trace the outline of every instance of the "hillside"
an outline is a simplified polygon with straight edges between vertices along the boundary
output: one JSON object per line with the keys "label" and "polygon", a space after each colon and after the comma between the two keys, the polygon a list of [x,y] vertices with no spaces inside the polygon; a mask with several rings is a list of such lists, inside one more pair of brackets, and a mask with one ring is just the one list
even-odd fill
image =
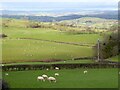
{"label": "hillside", "polygon": [[[42,22],[37,22],[21,19],[22,20],[16,19],[3,18],[2,21],[3,26],[1,32],[6,35],[7,35],[7,37],[2,39],[3,43],[3,61],[4,63],[11,62],[27,62],[32,61],[30,62],[53,60],[53,61],[60,60],[71,60],[75,58],[93,57],[94,55],[93,47],[97,42],[98,38],[102,40],[102,39],[104,35],[109,33],[110,32],[98,33],[102,30],[105,30],[103,29],[93,29],[93,31],[89,30],[86,29],[84,24],[84,27],[74,27],[63,25],[61,25],[62,22],[58,23]],[[92,18],[86,17],[88,18],[84,18],[78,19],[80,25],[82,25],[82,23],[87,21],[90,20],[93,22],[95,23],[101,23],[103,22],[108,23],[113,23],[116,21],[112,20],[108,20],[97,18]],[[64,21],[65,24],[73,21]],[[10,53],[9,54],[9,49],[12,52]],[[76,20],[72,20],[75,22],[76,22]],[[92,32],[96,30],[98,31],[94,32]],[[17,50],[18,52],[15,51]]]}
{"label": "hillside", "polygon": [[67,20],[61,21],[58,23],[65,25],[71,25],[76,26],[80,26],[83,27],[81,26],[85,27],[88,26],[93,28],[104,29],[110,29],[111,26],[118,23],[118,21],[113,19],[106,19],[91,17],[85,17],[83,18],[75,19],[71,20]]}
{"label": "hillside", "polygon": [[[51,61],[62,60],[71,60],[75,58],[86,57],[92,57],[93,55],[92,47],[96,42],[98,38],[102,38],[103,37],[98,34],[75,34],[77,35],[71,34],[65,33],[65,32],[50,28],[51,27],[40,27],[36,28],[32,27],[26,27],[27,24],[27,26],[30,24],[31,26],[31,23],[34,24],[36,23],[42,25],[49,25],[49,23],[45,23],[41,22],[41,23],[36,22],[32,22],[24,20],[10,19],[3,19],[3,23],[6,24],[3,26],[2,33],[3,33],[9,37],[7,37],[2,39],[3,43],[3,52],[2,50],[3,56],[3,63],[18,62],[33,62],[42,61],[46,61],[53,60]],[[60,27],[59,24],[58,26]],[[10,51],[11,53],[8,52]]]}
{"label": "hillside", "polygon": [[[3,13],[4,14],[0,15],[0,17],[7,18],[13,18],[20,19],[25,17],[29,20],[39,21],[44,22],[52,22],[59,21],[68,20],[77,19],[85,17],[93,17],[105,19],[113,19],[117,20],[118,18],[118,14],[117,13],[119,12],[115,11],[102,11],[102,13],[96,12],[95,10],[96,13],[87,14],[83,15],[79,14],[73,14],[75,13],[71,14],[65,15],[64,14],[60,16],[50,16],[52,15],[48,16],[40,16],[42,15],[37,16],[33,14],[28,15],[30,14],[26,15],[27,14],[20,14],[22,15],[18,14],[17,16],[16,11],[15,12],[13,11],[2,11]],[[22,12],[25,13],[25,12],[26,11]]]}

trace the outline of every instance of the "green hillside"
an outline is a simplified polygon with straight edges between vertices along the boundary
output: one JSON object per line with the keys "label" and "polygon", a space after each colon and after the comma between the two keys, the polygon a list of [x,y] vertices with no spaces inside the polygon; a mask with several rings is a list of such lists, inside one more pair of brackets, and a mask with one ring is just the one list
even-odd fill
{"label": "green hillside", "polygon": [[[3,46],[2,44],[3,63],[14,62],[19,62],[37,61],[56,60],[72,60],[73,58],[88,57],[93,57],[94,53],[93,48],[92,48],[97,42],[98,38],[102,39],[103,36],[100,34],[86,34],[88,33],[80,34],[71,34],[64,32],[66,31],[61,31],[53,28],[54,26],[59,28],[64,27],[65,29],[66,25],[65,27],[58,24],[58,25],[51,23],[35,22],[26,20],[8,19],[3,19],[3,25],[2,30],[1,32],[6,35],[7,35],[7,37],[2,39]],[[26,27],[30,25],[38,25],[38,27]],[[67,28],[67,32],[68,31],[73,27],[69,27],[70,29]],[[48,26],[53,25],[50,27]],[[78,27],[77,29],[79,29]]]}

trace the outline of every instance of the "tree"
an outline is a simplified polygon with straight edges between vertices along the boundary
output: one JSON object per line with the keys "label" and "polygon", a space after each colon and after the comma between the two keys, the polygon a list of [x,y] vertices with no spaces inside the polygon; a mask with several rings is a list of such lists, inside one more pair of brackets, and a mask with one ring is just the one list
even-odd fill
{"label": "tree", "polygon": [[[117,33],[112,33],[111,35],[107,35],[104,39],[103,41],[100,41],[99,46],[100,49],[99,50],[100,59],[105,59],[116,55],[120,54],[120,46],[119,48],[120,42],[119,33],[115,32]],[[98,45],[97,43],[94,49],[95,49],[95,55],[97,58],[97,51],[98,53],[97,46]]]}
{"label": "tree", "polygon": [[4,34],[0,34],[0,38],[3,38],[8,36]]}

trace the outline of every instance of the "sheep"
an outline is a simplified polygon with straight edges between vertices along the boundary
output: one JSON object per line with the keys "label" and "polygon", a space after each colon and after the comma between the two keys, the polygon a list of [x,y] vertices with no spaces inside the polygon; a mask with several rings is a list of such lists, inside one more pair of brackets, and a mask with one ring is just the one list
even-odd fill
{"label": "sheep", "polygon": [[85,74],[89,71],[85,70],[84,73]]}
{"label": "sheep", "polygon": [[34,56],[32,54],[29,56]]}
{"label": "sheep", "polygon": [[52,82],[56,82],[56,78],[52,77],[48,77],[48,81],[50,82],[54,81]]}
{"label": "sheep", "polygon": [[57,67],[54,68],[57,70],[59,70],[59,68]]}
{"label": "sheep", "polygon": [[41,76],[45,79],[49,78],[48,77],[48,76],[44,74],[44,75]]}
{"label": "sheep", "polygon": [[46,70],[48,71],[50,69],[47,68]]}
{"label": "sheep", "polygon": [[37,81],[42,80],[40,81],[45,81],[45,80],[42,76],[38,76],[37,79]]}
{"label": "sheep", "polygon": [[59,73],[55,73],[55,76],[59,76]]}
{"label": "sheep", "polygon": [[10,74],[6,73],[4,74],[7,76]]}

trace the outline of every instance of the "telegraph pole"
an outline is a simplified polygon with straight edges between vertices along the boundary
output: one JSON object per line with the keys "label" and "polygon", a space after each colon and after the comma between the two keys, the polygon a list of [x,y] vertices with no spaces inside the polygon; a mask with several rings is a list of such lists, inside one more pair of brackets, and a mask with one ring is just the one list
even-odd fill
{"label": "telegraph pole", "polygon": [[100,42],[98,38],[98,63],[100,60]]}

